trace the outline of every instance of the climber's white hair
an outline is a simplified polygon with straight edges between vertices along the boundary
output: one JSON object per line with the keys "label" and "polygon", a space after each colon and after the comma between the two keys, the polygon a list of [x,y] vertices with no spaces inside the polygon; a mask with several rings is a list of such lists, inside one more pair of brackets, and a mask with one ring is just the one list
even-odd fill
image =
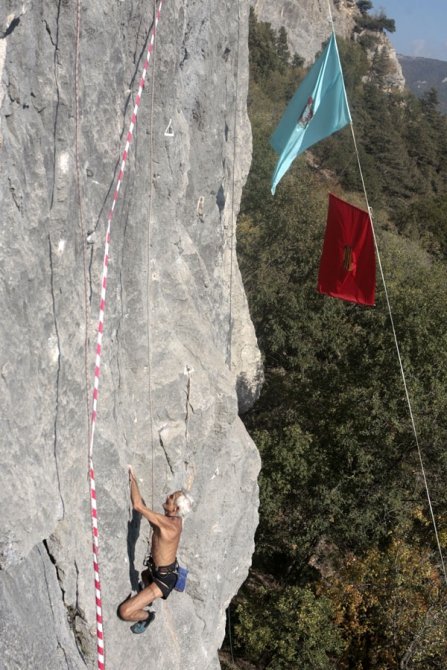
{"label": "climber's white hair", "polygon": [[176,498],[175,505],[179,508],[176,515],[177,516],[182,518],[186,516],[191,510],[194,502],[191,496],[182,489],[181,491],[181,495]]}

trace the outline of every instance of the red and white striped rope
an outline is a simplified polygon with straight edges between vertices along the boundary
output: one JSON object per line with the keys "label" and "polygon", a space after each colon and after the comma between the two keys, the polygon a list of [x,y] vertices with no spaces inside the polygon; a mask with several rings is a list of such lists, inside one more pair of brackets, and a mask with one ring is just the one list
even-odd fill
{"label": "red and white striped rope", "polygon": [[160,0],[149,45],[134,109],[132,116],[117,183],[109,216],[106,237],[103,270],[98,332],[95,369],[91,429],[91,438],[89,454],[89,463],[92,519],[93,557],[96,606],[96,618],[98,665],[99,670],[104,670],[105,666],[104,643],[102,608],[98,558],[99,550],[96,497],[95,480],[93,464],[93,447],[97,413],[97,405],[99,382],[104,315],[111,230],[111,224],[124,172],[142,93],[153,48],[159,19],[164,0]]}

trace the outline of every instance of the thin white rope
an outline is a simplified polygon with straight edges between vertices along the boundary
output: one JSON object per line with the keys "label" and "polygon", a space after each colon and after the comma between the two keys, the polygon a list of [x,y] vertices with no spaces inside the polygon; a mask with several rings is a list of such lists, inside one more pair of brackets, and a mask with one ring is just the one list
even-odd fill
{"label": "thin white rope", "polygon": [[332,12],[330,4],[330,0],[327,0],[328,4],[328,9],[330,22],[332,27],[332,31],[335,33],[334,25],[333,21]]}
{"label": "thin white rope", "polygon": [[81,0],[77,0],[77,8],[75,54],[75,75],[74,79],[75,87],[75,154],[79,216],[79,223],[81,231],[84,285],[84,312],[85,324],[84,347],[84,366],[87,416],[87,429],[88,449],[91,441],[91,422],[90,399],[89,368],[89,334],[90,312],[89,285],[87,262],[87,237],[84,217],[81,179],[80,156],[80,116],[79,93],[79,58],[80,42],[81,20]]}
{"label": "thin white rope", "polygon": [[[149,164],[149,205],[147,235],[146,264],[147,264],[147,289],[146,300],[147,322],[147,338],[148,372],[147,378],[148,388],[149,420],[149,427],[151,438],[151,509],[154,509],[155,471],[155,455],[154,432],[152,388],[152,345],[151,336],[152,326],[150,313],[151,305],[150,299],[151,297],[152,277],[151,266],[151,234],[153,202],[153,155],[154,151],[153,134],[154,101],[155,93],[156,64],[157,40],[154,38],[153,49],[152,82],[151,89],[150,124],[149,133],[150,137],[149,142],[150,157]],[[153,529],[150,525],[147,541],[146,554],[143,564],[146,565],[147,560],[151,554]],[[157,0],[154,0],[153,13],[153,25],[156,26],[156,20]]]}
{"label": "thin white rope", "polygon": [[232,338],[233,330],[232,307],[233,277],[234,252],[235,240],[235,228],[236,224],[234,211],[235,191],[235,172],[236,162],[237,140],[237,114],[239,75],[240,43],[240,35],[241,13],[240,0],[238,0],[238,9],[237,13],[238,19],[237,47],[236,54],[237,63],[236,64],[236,73],[234,111],[233,134],[233,158],[232,193],[231,221],[230,250],[230,275],[229,298],[229,326],[228,349],[227,357],[229,370],[231,371],[232,363]]}
{"label": "thin white rope", "polygon": [[373,223],[372,211],[369,204],[361,163],[354,130],[353,123],[350,123],[354,145],[368,212],[370,217],[371,225],[378,262],[383,285],[394,338],[401,373],[412,426],[418,453],[422,473],[434,529],[438,548],[445,580],[447,585],[447,574],[445,565],[436,522],[431,499],[419,441],[409,393],[399,346],[388,292]]}
{"label": "thin white rope", "polygon": [[[152,387],[152,355],[151,326],[150,303],[152,282],[151,271],[151,233],[153,201],[153,155],[154,151],[153,134],[153,126],[154,106],[156,66],[157,40],[154,39],[153,56],[151,98],[150,117],[150,139],[149,144],[150,148],[149,181],[149,206],[147,236],[147,256],[146,260],[147,266],[147,341],[148,363],[148,392],[149,414],[151,441],[151,458],[152,504],[151,510],[154,506],[155,471],[154,462],[155,456],[153,410]],[[153,12],[154,16],[153,22],[155,27],[157,3],[157,0],[154,0]]]}
{"label": "thin white rope", "polygon": [[[382,265],[381,259],[373,222],[372,212],[369,202],[365,183],[357,144],[352,120],[350,124],[360,174],[368,213],[370,218],[371,226],[378,262],[386,299],[395,344],[408,407],[413,431],[417,448],[419,459],[431,516],[445,581],[447,585],[447,573],[443,555],[431,499],[421,450],[409,393],[399,345],[395,328],[391,305]],[[327,0],[328,4],[328,10],[333,32],[335,33],[330,3],[330,0]],[[352,119],[350,108],[345,88],[345,96],[350,115]]]}

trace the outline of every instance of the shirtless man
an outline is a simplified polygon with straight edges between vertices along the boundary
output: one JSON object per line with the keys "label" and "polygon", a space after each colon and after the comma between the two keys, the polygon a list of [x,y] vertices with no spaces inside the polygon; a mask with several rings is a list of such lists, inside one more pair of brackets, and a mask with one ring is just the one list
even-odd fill
{"label": "shirtless man", "polygon": [[142,609],[158,598],[167,599],[177,581],[178,567],[176,556],[178,546],[183,526],[183,518],[191,509],[193,501],[190,496],[180,490],[169,495],[163,504],[164,515],[156,513],[146,507],[140,493],[133,470],[129,465],[129,476],[131,484],[131,496],[133,508],[148,520],[153,530],[151,553],[148,569],[141,574],[146,587],[140,593],[122,603],[119,608],[119,614],[121,618],[127,621],[137,622],[131,627],[133,633],[143,633],[154,618],[156,614]]}

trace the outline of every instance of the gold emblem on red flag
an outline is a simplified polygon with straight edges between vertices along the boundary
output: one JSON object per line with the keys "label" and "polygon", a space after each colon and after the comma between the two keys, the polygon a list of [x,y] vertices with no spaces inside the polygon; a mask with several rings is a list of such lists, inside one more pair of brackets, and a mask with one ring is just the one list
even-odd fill
{"label": "gold emblem on red flag", "polygon": [[349,272],[353,270],[352,261],[352,249],[349,245],[345,245],[344,248],[343,268],[347,271]]}

